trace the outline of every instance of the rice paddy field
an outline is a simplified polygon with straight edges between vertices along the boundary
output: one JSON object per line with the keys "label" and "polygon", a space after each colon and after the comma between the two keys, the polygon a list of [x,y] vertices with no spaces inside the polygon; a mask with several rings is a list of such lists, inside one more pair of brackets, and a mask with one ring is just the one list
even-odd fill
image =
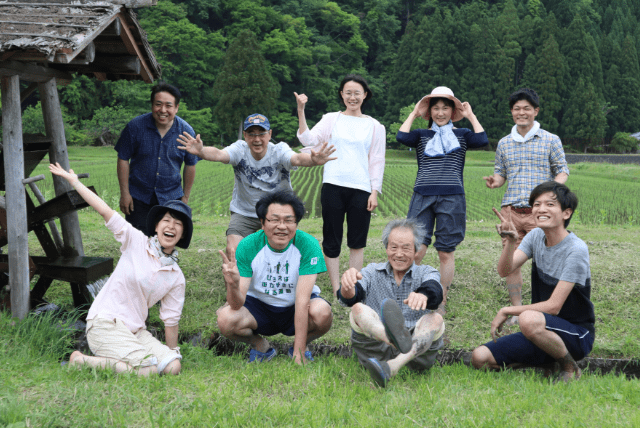
{"label": "rice paddy field", "polygon": [[[640,225],[640,165],[621,165],[582,163],[569,166],[571,173],[567,184],[579,196],[579,206],[572,220],[574,223],[589,225]],[[197,167],[197,174],[190,202],[195,215],[228,215],[234,180],[233,168],[227,165],[205,161],[200,161]],[[392,217],[406,215],[417,171],[415,152],[401,151],[388,151],[383,184],[383,192],[380,196],[377,216]],[[467,155],[467,160],[464,172],[464,180],[467,202],[467,216],[470,221],[493,221],[492,207],[499,207],[506,185],[498,189],[487,189],[482,177],[493,173],[494,152],[470,151]],[[117,210],[119,199],[119,190],[116,172],[116,152],[111,148],[85,148],[69,147],[72,168],[78,173],[91,173],[84,183],[95,187],[101,197]],[[305,202],[309,217],[321,217],[320,191],[322,180],[322,167],[308,168],[300,168],[291,174],[294,190]],[[48,200],[54,194],[52,179],[48,179],[37,184]],[[31,175],[43,174],[50,178],[45,161]]]}

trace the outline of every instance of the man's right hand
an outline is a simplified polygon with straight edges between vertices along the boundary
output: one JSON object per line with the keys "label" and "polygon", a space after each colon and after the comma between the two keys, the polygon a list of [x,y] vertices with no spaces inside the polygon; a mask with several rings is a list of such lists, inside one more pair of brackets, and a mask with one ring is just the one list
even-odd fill
{"label": "man's right hand", "polygon": [[237,265],[235,261],[230,261],[224,251],[218,250],[223,260],[222,269],[223,276],[227,285],[235,287],[239,287],[240,277],[239,271]]}
{"label": "man's right hand", "polygon": [[491,208],[500,220],[502,224],[496,225],[496,229],[500,236],[507,239],[512,242],[516,242],[518,237],[516,229],[514,224],[511,219],[511,209],[509,209],[509,215],[507,220],[496,208]]}
{"label": "man's right hand", "polygon": [[183,131],[183,134],[178,136],[177,141],[181,144],[177,149],[185,150],[190,153],[202,157],[201,154],[204,146],[199,133],[195,138],[188,133]]}
{"label": "man's right hand", "polygon": [[355,284],[364,277],[362,275],[356,268],[351,268],[343,274],[341,281],[342,286],[341,289],[341,295],[345,298],[349,299],[355,296]]}
{"label": "man's right hand", "polygon": [[120,210],[126,215],[130,215],[134,210],[133,198],[132,197],[129,193],[125,194],[121,194],[120,203],[119,202],[120,207]]}

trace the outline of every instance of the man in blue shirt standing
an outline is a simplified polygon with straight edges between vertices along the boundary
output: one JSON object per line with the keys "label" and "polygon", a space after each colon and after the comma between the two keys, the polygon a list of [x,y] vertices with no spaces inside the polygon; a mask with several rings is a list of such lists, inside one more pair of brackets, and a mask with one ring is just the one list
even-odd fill
{"label": "man in blue shirt standing", "polygon": [[[178,89],[161,81],[152,88],[151,96],[152,112],[137,117],[127,124],[115,148],[118,153],[117,171],[121,194],[120,208],[128,222],[149,236],[153,231],[147,231],[146,224],[147,214],[153,206],[164,204],[168,200],[181,200],[187,204],[195,176],[195,167],[199,157],[178,149],[177,138],[184,132],[195,136],[193,128],[185,121],[177,116],[181,95]],[[184,184],[180,174],[183,162],[185,166],[183,172]]]}

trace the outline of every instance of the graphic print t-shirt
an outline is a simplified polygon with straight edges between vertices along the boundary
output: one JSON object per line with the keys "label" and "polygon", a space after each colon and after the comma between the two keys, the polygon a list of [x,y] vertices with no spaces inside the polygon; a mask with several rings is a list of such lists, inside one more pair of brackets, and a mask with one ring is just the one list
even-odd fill
{"label": "graphic print t-shirt", "polygon": [[266,155],[259,161],[254,159],[247,143],[243,140],[239,140],[224,149],[230,156],[230,164],[234,167],[235,180],[230,209],[231,211],[247,217],[257,218],[255,207],[259,199],[266,194],[279,190],[285,190],[292,191],[290,176],[290,171],[298,168],[291,165],[291,158],[295,153],[285,142],[275,144],[269,142]]}
{"label": "graphic print t-shirt", "polygon": [[[237,247],[236,256],[239,272],[242,277],[252,278],[247,294],[264,302],[269,305],[279,307],[287,307],[295,304],[295,295],[297,282],[300,275],[309,275],[325,272],[326,268],[321,248],[316,238],[298,229],[290,244],[283,251],[276,251],[269,246],[264,231],[260,230],[243,239]],[[315,284],[312,292],[319,294],[321,289]]]}

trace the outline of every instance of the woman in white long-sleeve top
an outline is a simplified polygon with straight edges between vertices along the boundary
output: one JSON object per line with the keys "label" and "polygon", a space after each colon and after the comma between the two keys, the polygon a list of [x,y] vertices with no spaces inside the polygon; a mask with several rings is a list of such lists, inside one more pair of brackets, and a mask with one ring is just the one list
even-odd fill
{"label": "woman in white long-sleeve top", "polygon": [[361,270],[363,265],[363,255],[369,228],[371,213],[378,205],[377,196],[381,192],[385,161],[386,132],[384,126],[371,117],[362,113],[362,107],[372,97],[372,93],[364,79],[360,75],[349,74],[343,79],[339,87],[338,98],[345,105],[345,110],[326,114],[322,118],[311,130],[307,127],[304,109],[308,99],[307,95],[294,93],[297,101],[299,121],[298,138],[304,146],[316,146],[328,142],[336,148],[337,160],[324,165],[323,184],[321,195],[323,223],[323,240],[322,244],[327,267],[334,294],[340,287],[339,257],[343,234],[343,226],[345,215],[347,219],[347,244],[350,249],[349,266]]}

